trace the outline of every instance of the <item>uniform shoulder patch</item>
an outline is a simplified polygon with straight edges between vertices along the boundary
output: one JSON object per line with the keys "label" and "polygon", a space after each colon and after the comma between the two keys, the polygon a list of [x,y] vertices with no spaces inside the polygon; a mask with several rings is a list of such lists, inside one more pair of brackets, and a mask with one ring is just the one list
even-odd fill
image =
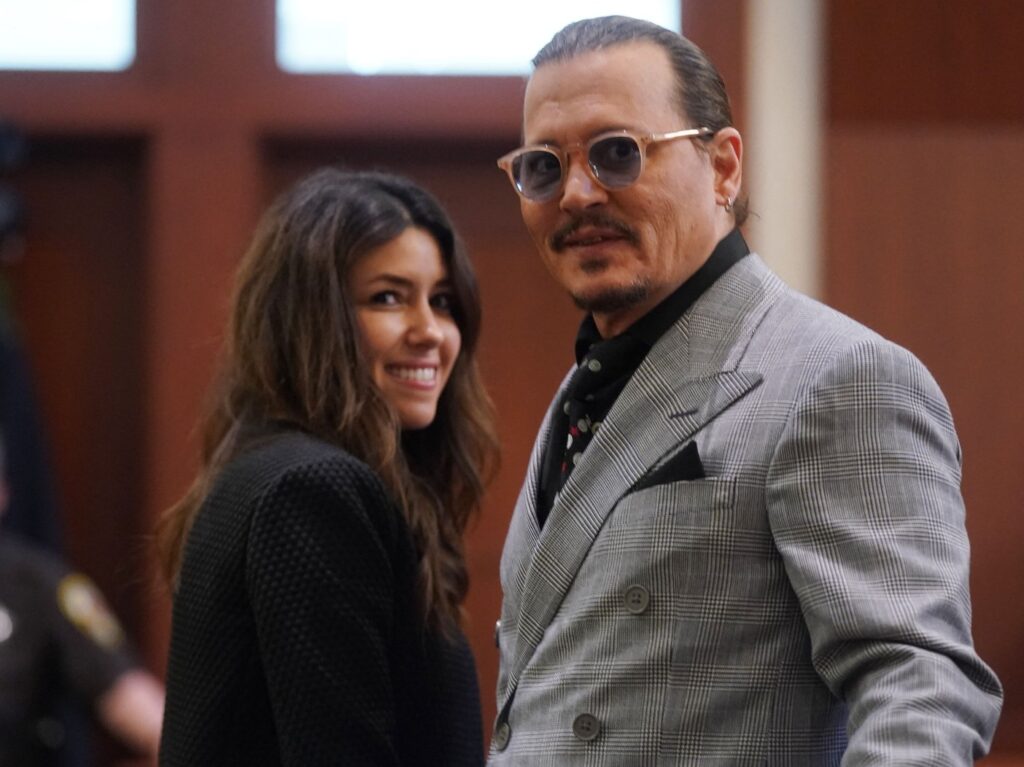
{"label": "uniform shoulder patch", "polygon": [[117,619],[107,605],[100,591],[88,577],[79,573],[71,573],[60,581],[57,588],[57,600],[62,613],[80,632],[91,639],[97,644],[108,649],[117,648],[124,640],[124,633]]}
{"label": "uniform shoulder patch", "polygon": [[14,622],[10,613],[4,605],[0,602],[0,643],[4,642],[12,636],[14,629]]}

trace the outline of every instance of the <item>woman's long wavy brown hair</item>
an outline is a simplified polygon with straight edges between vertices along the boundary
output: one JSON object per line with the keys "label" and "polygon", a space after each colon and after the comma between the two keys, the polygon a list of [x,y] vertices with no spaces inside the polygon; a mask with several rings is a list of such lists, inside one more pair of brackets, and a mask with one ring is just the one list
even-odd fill
{"label": "woman's long wavy brown hair", "polygon": [[[176,582],[184,546],[194,519],[220,470],[271,423],[302,430],[341,447],[374,468],[401,506],[421,555],[420,578],[424,615],[441,629],[457,623],[468,582],[461,537],[471,518],[479,511],[483,490],[497,466],[497,448],[491,404],[482,385],[475,359],[481,317],[478,286],[466,253],[445,212],[431,195],[405,178],[389,174],[324,169],[313,174],[279,197],[264,215],[239,268],[220,368],[203,422],[201,468],[186,495],[165,513],[157,527],[157,544],[164,573],[171,585]],[[429,231],[439,246],[455,296],[453,314],[461,335],[461,349],[430,427],[403,433],[395,414],[374,383],[360,349],[358,329],[347,286],[348,272],[355,262],[412,226]]]}

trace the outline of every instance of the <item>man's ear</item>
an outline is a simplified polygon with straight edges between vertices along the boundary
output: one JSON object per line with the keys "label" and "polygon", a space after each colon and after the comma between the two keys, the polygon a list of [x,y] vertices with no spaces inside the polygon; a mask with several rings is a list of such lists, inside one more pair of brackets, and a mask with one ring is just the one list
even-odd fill
{"label": "man's ear", "polygon": [[715,192],[724,199],[735,200],[739,194],[742,182],[742,157],[743,151],[742,138],[739,132],[733,127],[728,127],[718,130],[708,146],[712,165],[715,175]]}

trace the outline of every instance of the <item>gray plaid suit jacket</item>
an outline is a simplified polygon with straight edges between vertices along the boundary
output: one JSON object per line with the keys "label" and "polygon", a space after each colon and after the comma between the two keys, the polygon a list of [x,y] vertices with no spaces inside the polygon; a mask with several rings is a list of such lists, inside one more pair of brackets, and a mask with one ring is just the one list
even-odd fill
{"label": "gray plaid suit jacket", "polygon": [[[754,254],[724,274],[657,343],[620,396],[556,500],[542,532],[536,521],[537,486],[546,433],[537,439],[503,552],[498,712],[488,763],[495,767],[588,765],[963,765],[986,752],[1001,708],[1001,684],[972,648],[968,583],[969,550],[960,491],[960,451],[948,407],[932,376],[914,356],[866,328],[785,286]],[[647,484],[642,480],[695,440],[707,478]]]}

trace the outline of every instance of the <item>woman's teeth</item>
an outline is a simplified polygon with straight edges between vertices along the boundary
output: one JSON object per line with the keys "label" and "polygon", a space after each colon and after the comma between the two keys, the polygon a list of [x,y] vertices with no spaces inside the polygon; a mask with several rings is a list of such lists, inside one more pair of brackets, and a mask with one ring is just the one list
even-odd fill
{"label": "woman's teeth", "polygon": [[390,366],[387,369],[390,374],[400,379],[405,380],[421,382],[433,382],[436,378],[436,368],[430,367],[413,368]]}

